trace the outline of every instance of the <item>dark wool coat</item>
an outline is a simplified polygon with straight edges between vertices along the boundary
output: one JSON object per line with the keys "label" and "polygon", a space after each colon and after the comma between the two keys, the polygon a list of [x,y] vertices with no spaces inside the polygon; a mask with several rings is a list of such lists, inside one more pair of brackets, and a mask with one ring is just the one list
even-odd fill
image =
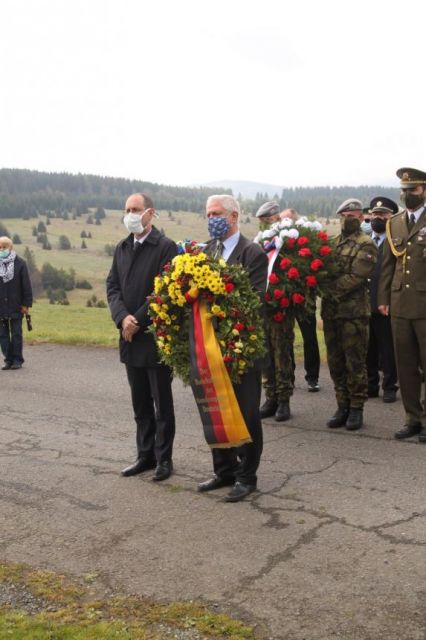
{"label": "dark wool coat", "polygon": [[0,276],[0,318],[20,318],[22,315],[20,310],[21,306],[31,307],[33,301],[31,284],[28,269],[25,261],[17,255],[14,262],[14,278],[6,283]]}
{"label": "dark wool coat", "polygon": [[161,273],[165,265],[172,260],[177,253],[177,248],[175,243],[161,234],[157,228],[153,227],[143,244],[138,243],[134,250],[134,237],[132,233],[117,245],[115,252],[111,269],[107,279],[107,296],[112,318],[118,329],[121,329],[121,322],[127,315],[131,314],[135,316],[139,323],[141,328],[133,337],[132,343],[124,341],[120,333],[120,340],[119,345],[121,362],[136,367],[154,367],[159,365],[157,351],[153,335],[147,331],[150,321],[148,314],[148,306],[147,297],[153,292],[155,276]]}

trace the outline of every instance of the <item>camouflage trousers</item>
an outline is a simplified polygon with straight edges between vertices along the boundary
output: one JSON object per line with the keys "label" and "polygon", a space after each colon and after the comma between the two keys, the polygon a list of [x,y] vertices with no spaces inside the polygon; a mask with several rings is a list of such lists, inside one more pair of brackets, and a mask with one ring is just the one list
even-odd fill
{"label": "camouflage trousers", "polygon": [[362,408],[368,397],[368,383],[366,363],[369,329],[369,321],[367,317],[361,318],[323,319],[324,336],[326,345],[328,365],[334,385],[336,398],[339,405],[345,405],[354,408]]}
{"label": "camouflage trousers", "polygon": [[294,371],[295,368],[293,347],[294,345],[294,331],[295,321],[293,316],[286,315],[282,323],[278,323],[271,319],[267,318],[265,324],[266,342],[269,354],[269,366],[262,371],[262,381],[266,398],[280,402],[287,402],[293,393],[295,380]]}

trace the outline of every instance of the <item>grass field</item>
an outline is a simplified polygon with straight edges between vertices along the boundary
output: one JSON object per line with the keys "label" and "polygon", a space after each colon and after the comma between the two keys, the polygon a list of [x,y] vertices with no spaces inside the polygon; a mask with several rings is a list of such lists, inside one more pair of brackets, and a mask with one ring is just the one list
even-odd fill
{"label": "grass field", "polygon": [[[93,290],[75,289],[67,293],[70,306],[49,305],[45,298],[40,298],[35,304],[32,311],[34,329],[32,333],[25,333],[28,342],[54,342],[66,344],[86,344],[112,346],[117,343],[117,332],[111,320],[107,309],[85,307],[87,300],[94,294],[101,300],[106,300],[105,289],[105,280],[113,259],[105,254],[105,244],[115,244],[128,233],[122,223],[122,211],[107,211],[101,225],[87,224],[87,214],[75,219],[51,218],[51,224],[47,226],[47,236],[53,250],[44,250],[32,234],[32,229],[41,220],[46,222],[46,215],[28,220],[16,219],[1,219],[10,235],[19,234],[22,243],[15,246],[17,253],[22,256],[27,245],[34,253],[39,270],[46,261],[58,268],[75,270],[77,280],[87,279],[93,286]],[[203,215],[185,212],[169,214],[162,210],[155,225],[174,240],[192,239],[201,240],[207,239],[207,222]],[[241,232],[249,238],[254,237],[258,230],[257,218],[242,215]],[[60,234],[69,237],[72,248],[68,250],[59,250],[58,241]],[[296,332],[296,358],[303,356],[300,335]],[[81,234],[83,230],[92,234],[92,238],[84,239],[88,249],[81,249]],[[322,359],[324,359],[323,331],[319,331],[319,337]],[[328,227],[329,232],[333,234],[337,231],[337,221],[333,221]]]}

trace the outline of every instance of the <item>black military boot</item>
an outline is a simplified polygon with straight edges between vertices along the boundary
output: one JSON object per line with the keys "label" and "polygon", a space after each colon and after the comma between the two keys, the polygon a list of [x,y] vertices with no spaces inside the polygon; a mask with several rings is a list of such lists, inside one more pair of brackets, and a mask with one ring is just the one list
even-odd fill
{"label": "black military boot", "polygon": [[277,409],[275,415],[275,421],[280,422],[289,420],[291,416],[290,412],[290,408],[289,401],[279,401]]}
{"label": "black military boot", "polygon": [[326,423],[329,428],[339,428],[345,426],[347,420],[349,415],[349,407],[346,405],[338,405],[337,411],[335,413]]}
{"label": "black military boot", "polygon": [[346,430],[352,431],[361,429],[363,425],[363,408],[350,408],[349,414],[348,418],[346,422]]}
{"label": "black military boot", "polygon": [[261,420],[262,419],[263,419],[274,416],[277,409],[278,404],[276,400],[272,399],[266,399],[264,403],[261,406],[259,410]]}

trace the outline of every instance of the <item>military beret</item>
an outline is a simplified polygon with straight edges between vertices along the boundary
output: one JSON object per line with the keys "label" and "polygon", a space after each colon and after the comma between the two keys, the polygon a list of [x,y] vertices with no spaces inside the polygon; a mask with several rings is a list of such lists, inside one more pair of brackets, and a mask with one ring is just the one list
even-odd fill
{"label": "military beret", "polygon": [[382,196],[377,196],[372,199],[370,203],[370,209],[371,215],[382,213],[391,213],[393,214],[398,213],[399,208],[397,203],[390,199]]}
{"label": "military beret", "polygon": [[426,172],[421,171],[416,169],[403,167],[399,169],[396,173],[397,177],[400,178],[400,185],[401,189],[413,189],[420,185],[426,185]]}
{"label": "military beret", "polygon": [[343,213],[357,211],[363,211],[363,207],[361,201],[357,199],[351,198],[344,201],[338,208],[335,215],[339,215]]}
{"label": "military beret", "polygon": [[271,201],[272,202],[267,202],[260,206],[256,213],[256,217],[269,217],[277,215],[280,211],[280,207],[278,203]]}

